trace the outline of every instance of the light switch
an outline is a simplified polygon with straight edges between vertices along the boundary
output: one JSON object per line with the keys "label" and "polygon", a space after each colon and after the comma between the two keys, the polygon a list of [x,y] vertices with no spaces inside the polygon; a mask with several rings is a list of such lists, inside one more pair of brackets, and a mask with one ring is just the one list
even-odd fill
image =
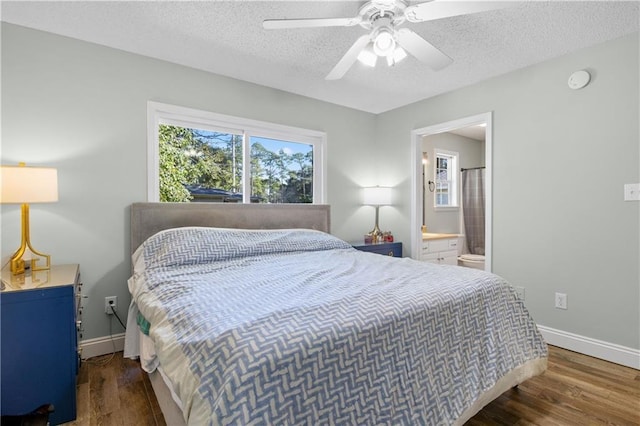
{"label": "light switch", "polygon": [[624,200],[627,201],[640,201],[640,183],[636,183],[638,184],[625,184],[624,187]]}

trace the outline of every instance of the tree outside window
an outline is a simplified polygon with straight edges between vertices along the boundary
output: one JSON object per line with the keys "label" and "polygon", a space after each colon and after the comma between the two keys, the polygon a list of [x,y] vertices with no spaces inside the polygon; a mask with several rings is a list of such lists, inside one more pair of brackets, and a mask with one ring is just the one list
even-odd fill
{"label": "tree outside window", "polygon": [[[243,193],[244,135],[164,124],[160,124],[158,131],[159,155],[159,188],[160,201],[171,202],[205,201],[224,202],[241,202]],[[255,136],[251,136],[249,153],[251,202],[274,203],[313,203],[313,146],[308,144]]]}

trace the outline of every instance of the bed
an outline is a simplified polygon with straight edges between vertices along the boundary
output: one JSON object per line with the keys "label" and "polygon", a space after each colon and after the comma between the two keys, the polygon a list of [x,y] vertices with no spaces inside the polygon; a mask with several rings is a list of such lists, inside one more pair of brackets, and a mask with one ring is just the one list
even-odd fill
{"label": "bed", "polygon": [[478,270],[390,257],[359,251],[330,234],[330,207],[317,205],[266,205],[137,203],[131,206],[131,238],[133,273],[128,283],[132,296],[125,345],[126,357],[139,357],[152,382],[167,424],[428,424],[439,425],[462,424],[501,393],[546,370],[547,347],[528,312],[511,286],[500,277]]}

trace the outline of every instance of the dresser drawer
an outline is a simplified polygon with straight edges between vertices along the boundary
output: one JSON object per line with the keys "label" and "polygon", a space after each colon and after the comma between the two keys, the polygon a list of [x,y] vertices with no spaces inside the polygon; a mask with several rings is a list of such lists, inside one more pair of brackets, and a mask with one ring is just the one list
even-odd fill
{"label": "dresser drawer", "polygon": [[395,257],[402,257],[402,242],[392,242],[394,243],[370,244],[353,244],[354,248],[363,251],[384,255]]}

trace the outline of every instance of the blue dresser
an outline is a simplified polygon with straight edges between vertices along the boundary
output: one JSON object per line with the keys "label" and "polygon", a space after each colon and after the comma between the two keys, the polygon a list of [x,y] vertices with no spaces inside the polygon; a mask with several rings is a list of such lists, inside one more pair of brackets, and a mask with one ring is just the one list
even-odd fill
{"label": "blue dresser", "polygon": [[12,276],[10,271],[2,271],[2,290],[0,294],[1,353],[0,357],[1,409],[2,415],[15,415],[29,412],[41,405],[49,403],[55,405],[55,411],[49,416],[50,424],[54,425],[74,420],[76,416],[76,377],[79,365],[78,340],[80,301],[80,277],[78,265],[57,265],[46,271],[37,271],[27,275]]}

